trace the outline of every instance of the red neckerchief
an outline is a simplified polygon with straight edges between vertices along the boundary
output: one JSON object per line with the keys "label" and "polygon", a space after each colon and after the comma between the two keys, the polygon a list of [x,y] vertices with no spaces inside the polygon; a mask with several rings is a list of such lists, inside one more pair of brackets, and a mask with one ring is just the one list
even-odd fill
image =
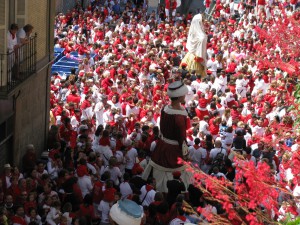
{"label": "red neckerchief", "polygon": [[109,146],[110,144],[110,142],[109,137],[102,137],[99,142],[100,145],[105,146]]}
{"label": "red neckerchief", "polygon": [[15,39],[16,35],[17,34],[13,34],[10,30],[10,33],[12,37],[12,39]]}
{"label": "red neckerchief", "polygon": [[186,217],[184,216],[182,216],[178,215],[177,218],[184,222],[186,221]]}
{"label": "red neckerchief", "polygon": [[152,185],[146,184],[146,191],[148,192],[152,190],[153,190],[153,186]]}

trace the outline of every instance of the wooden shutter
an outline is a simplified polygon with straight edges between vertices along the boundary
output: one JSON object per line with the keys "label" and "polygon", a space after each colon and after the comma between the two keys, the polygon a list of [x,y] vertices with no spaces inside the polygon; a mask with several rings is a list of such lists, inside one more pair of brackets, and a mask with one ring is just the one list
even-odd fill
{"label": "wooden shutter", "polygon": [[26,23],[26,4],[27,0],[15,0],[15,22],[18,24],[19,28],[23,27]]}
{"label": "wooden shutter", "polygon": [[0,0],[0,41],[0,53],[4,53],[6,48],[6,35],[8,25],[7,27],[6,23],[7,25],[7,8],[8,4],[7,0]]}

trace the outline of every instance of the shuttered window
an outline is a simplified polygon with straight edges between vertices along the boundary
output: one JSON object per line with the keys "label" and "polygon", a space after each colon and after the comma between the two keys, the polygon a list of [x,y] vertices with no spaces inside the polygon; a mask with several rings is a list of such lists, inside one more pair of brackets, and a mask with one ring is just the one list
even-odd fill
{"label": "shuttered window", "polygon": [[4,53],[6,48],[6,35],[7,27],[6,23],[7,19],[7,0],[0,0],[0,53]]}
{"label": "shuttered window", "polygon": [[24,0],[15,0],[15,22],[18,24],[19,28],[23,27],[26,23],[26,2],[28,1]]}

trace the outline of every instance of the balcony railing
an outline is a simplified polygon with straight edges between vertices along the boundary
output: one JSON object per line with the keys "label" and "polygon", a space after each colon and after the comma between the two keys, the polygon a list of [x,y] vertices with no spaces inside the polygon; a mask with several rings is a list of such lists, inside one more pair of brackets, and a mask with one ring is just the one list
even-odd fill
{"label": "balcony railing", "polygon": [[0,54],[0,94],[7,94],[11,91],[17,86],[29,77],[36,72],[36,68],[37,54],[36,50],[37,40],[37,34],[36,34],[29,38],[28,43],[27,43],[12,51],[5,54]]}

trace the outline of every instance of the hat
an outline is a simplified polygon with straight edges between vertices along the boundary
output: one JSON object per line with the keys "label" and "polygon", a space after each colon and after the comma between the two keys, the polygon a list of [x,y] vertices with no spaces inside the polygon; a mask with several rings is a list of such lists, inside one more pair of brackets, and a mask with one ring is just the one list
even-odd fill
{"label": "hat", "polygon": [[110,188],[106,189],[103,193],[103,197],[104,195],[103,199],[108,202],[113,202],[115,198],[114,196],[116,191],[116,189],[114,188]]}
{"label": "hat", "polygon": [[87,166],[83,165],[79,165],[81,166],[78,166],[76,171],[78,176],[78,177],[82,177],[89,174],[88,171]]}
{"label": "hat", "polygon": [[176,81],[172,83],[168,86],[167,94],[170,98],[175,97],[179,97],[184,96],[188,93],[188,89],[186,85],[180,81]]}
{"label": "hat", "polygon": [[172,174],[174,178],[180,178],[181,174],[181,172],[179,171],[174,171]]}
{"label": "hat", "polygon": [[139,166],[136,168],[136,174],[140,175],[140,173],[141,175],[144,171],[143,167]]}
{"label": "hat", "polygon": [[143,215],[142,209],[141,208],[138,204],[133,201],[127,199],[121,200],[120,200],[110,208],[110,216],[114,222],[115,221],[117,224],[128,225],[140,225]]}
{"label": "hat", "polygon": [[181,63],[181,67],[187,67],[187,63]]}
{"label": "hat", "polygon": [[11,168],[11,165],[9,164],[5,164],[4,166],[4,170],[5,169]]}

